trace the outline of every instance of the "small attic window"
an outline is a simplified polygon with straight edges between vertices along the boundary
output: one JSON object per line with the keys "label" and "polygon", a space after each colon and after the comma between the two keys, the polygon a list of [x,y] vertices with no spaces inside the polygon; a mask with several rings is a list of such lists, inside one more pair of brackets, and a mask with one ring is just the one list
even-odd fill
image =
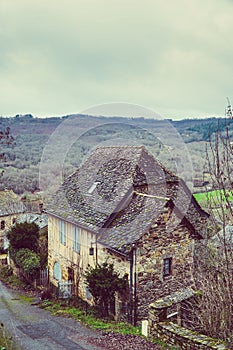
{"label": "small attic window", "polygon": [[100,182],[94,182],[90,188],[89,187],[88,194],[92,194],[96,188],[99,183]]}

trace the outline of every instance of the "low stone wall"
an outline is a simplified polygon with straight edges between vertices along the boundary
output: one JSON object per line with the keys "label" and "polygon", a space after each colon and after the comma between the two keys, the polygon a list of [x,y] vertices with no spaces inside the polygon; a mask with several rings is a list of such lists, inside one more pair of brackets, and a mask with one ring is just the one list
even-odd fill
{"label": "low stone wall", "polygon": [[181,347],[179,349],[190,350],[209,350],[213,349],[220,350],[224,350],[229,349],[224,343],[218,340],[210,338],[204,335],[199,334],[170,322],[166,323],[167,322],[163,322],[158,324],[152,331],[153,336],[164,341],[168,344]]}
{"label": "low stone wall", "polygon": [[195,296],[195,292],[190,289],[184,289],[173,294],[167,296],[154,302],[154,303],[150,305],[149,314],[149,320],[148,324],[149,328],[149,337],[160,339],[168,344],[176,346],[183,350],[209,350],[213,349],[220,350],[225,350],[230,349],[224,342],[218,339],[214,339],[198,333],[186,328],[181,326],[182,322],[182,318],[180,317],[179,312],[176,312],[177,316],[177,323],[169,322],[168,309],[183,302]]}

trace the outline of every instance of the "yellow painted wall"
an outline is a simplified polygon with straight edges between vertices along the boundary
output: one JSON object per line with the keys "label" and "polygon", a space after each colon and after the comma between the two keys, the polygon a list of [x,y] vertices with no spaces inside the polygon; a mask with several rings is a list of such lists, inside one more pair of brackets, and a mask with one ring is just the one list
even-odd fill
{"label": "yellow painted wall", "polygon": [[[60,219],[52,215],[48,215],[48,262],[50,282],[56,286],[58,285],[58,281],[54,277],[54,265],[57,261],[60,264],[63,281],[68,281],[68,268],[72,268],[74,271],[75,294],[78,294],[82,299],[87,300],[86,295],[86,287],[83,275],[87,269],[88,265],[95,266],[96,262],[96,253],[95,234],[79,227],[80,232],[79,236],[80,254],[74,251],[73,246],[73,230],[74,224],[65,221],[66,243],[65,245],[60,242]],[[97,245],[98,257],[98,263],[102,263],[107,260],[110,263],[114,262],[114,267],[122,276],[126,273],[129,273],[129,263],[124,258],[118,257],[116,258],[107,251],[103,246],[98,243]],[[94,248],[94,255],[90,257],[89,250],[91,246]]]}

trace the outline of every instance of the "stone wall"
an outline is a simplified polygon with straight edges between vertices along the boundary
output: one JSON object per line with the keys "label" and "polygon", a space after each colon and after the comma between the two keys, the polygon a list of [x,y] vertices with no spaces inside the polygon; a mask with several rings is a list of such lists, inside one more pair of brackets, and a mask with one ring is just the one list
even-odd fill
{"label": "stone wall", "polygon": [[[114,264],[114,269],[122,276],[127,273],[130,281],[130,260],[131,266],[132,278],[130,292],[130,305],[131,309],[130,314],[133,312],[134,319],[138,321],[148,318],[149,305],[156,299],[163,297],[182,288],[193,286],[194,254],[195,243],[197,239],[183,221],[176,227],[176,222],[172,226],[172,221],[177,219],[174,215],[171,219],[171,208],[165,208],[154,224],[132,247],[132,252],[128,256],[124,256],[118,252],[110,250],[98,243],[98,264],[107,261]],[[59,219],[49,215],[49,247],[48,245],[49,257],[48,261],[50,276],[50,282],[56,285],[57,281],[53,277],[54,263],[59,262],[62,271],[62,280],[68,280],[68,274],[69,268],[74,269],[76,292],[86,301],[86,287],[83,274],[88,265],[94,266],[96,262],[96,251],[95,238],[94,234],[83,229],[80,229],[80,250],[79,254],[74,252],[72,244],[72,224],[66,221],[67,241],[65,245],[60,243],[59,236]],[[163,276],[163,264],[165,258],[172,258],[172,272],[167,276]],[[94,256],[89,256],[89,248],[93,245],[94,251]]]}
{"label": "stone wall", "polygon": [[183,350],[208,350],[212,349],[223,350],[230,349],[222,341],[215,339],[210,338],[204,335],[196,333],[190,330],[180,326],[171,322],[161,322],[154,327],[151,331],[150,335],[163,341],[170,345],[179,346]]}
{"label": "stone wall", "polygon": [[149,318],[149,337],[159,339],[171,345],[176,346],[183,350],[206,350],[215,349],[220,350],[229,349],[226,344],[222,341],[218,339],[214,339],[198,333],[186,328],[181,326],[182,322],[182,315],[177,314],[177,323],[169,322],[168,315],[168,309],[175,305],[178,305],[186,300],[191,299],[195,296],[196,292],[189,288],[165,297],[156,301],[150,305]]}
{"label": "stone wall", "polygon": [[[172,231],[168,231],[166,228],[166,222],[169,218],[169,210],[161,216],[147,234],[144,235],[137,244],[137,289],[138,311],[138,320],[145,319],[148,317],[149,305],[155,300],[171,293],[173,293],[182,288],[189,287],[193,285],[194,252],[195,240],[192,236],[188,228],[184,225],[180,224]],[[163,276],[163,262],[165,258],[172,258],[172,270],[170,276]]]}

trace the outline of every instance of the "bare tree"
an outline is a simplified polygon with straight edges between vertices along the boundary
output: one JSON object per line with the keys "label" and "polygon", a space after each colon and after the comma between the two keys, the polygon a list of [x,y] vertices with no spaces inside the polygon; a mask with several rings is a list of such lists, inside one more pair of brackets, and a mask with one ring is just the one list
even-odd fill
{"label": "bare tree", "polygon": [[212,337],[221,338],[227,341],[229,345],[233,350],[233,296],[232,292],[233,284],[233,186],[233,151],[231,139],[233,135],[233,121],[229,118],[221,121],[215,133],[211,136],[206,149],[206,163],[205,170],[208,171],[213,187],[215,191],[208,194],[208,210],[210,214],[211,223],[208,236],[197,249],[196,270],[196,286],[200,291],[200,297],[196,298],[193,322],[193,328]]}
{"label": "bare tree", "polygon": [[200,254],[196,274],[196,287],[200,292],[193,302],[187,306],[187,309],[192,310],[192,316],[188,321],[191,328],[199,332],[214,338],[220,338],[226,340],[233,349],[233,337],[232,333],[233,327],[233,305],[232,290],[233,282],[232,267],[227,259],[229,259],[229,255],[225,256],[224,251],[225,247],[220,247],[215,241],[207,239]]}

